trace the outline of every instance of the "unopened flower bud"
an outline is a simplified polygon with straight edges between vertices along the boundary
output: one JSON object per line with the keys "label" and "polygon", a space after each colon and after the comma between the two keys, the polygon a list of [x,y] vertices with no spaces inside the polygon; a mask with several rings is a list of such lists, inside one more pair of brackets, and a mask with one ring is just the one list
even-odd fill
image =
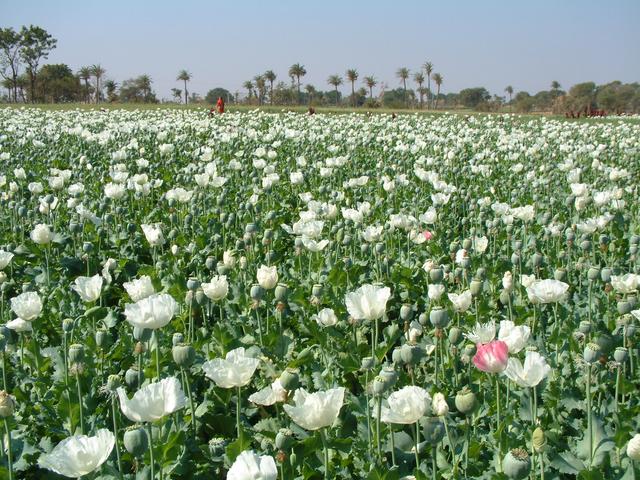
{"label": "unopened flower bud", "polygon": [[8,418],[13,416],[15,408],[15,402],[9,393],[3,390],[0,390],[0,418]]}
{"label": "unopened flower bud", "polygon": [[536,453],[540,453],[546,445],[546,437],[542,428],[538,427],[533,431],[532,438],[533,448]]}
{"label": "unopened flower bud", "polygon": [[457,393],[454,401],[457,410],[464,415],[469,416],[473,414],[476,410],[478,406],[478,402],[476,397],[474,393],[467,386]]}

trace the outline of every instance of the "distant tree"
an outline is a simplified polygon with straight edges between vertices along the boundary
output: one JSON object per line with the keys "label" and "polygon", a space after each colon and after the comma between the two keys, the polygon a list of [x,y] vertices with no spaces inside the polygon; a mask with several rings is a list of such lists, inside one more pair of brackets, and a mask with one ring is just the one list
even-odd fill
{"label": "distant tree", "polygon": [[78,72],[78,76],[84,83],[84,92],[85,102],[89,104],[90,98],[90,88],[89,81],[92,77],[91,68],[87,66],[82,66]]}
{"label": "distant tree", "polygon": [[98,64],[90,66],[90,70],[91,74],[95,77],[96,81],[95,94],[95,103],[99,103],[102,96],[102,87],[101,80],[104,75],[106,71],[101,65]]}
{"label": "distant tree", "polygon": [[184,83],[184,96],[185,104],[188,104],[188,97],[187,82],[191,80],[192,76],[191,75],[188,71],[183,69],[184,70],[180,70],[176,79],[178,81],[183,81]]}
{"label": "distant tree", "polygon": [[407,102],[406,93],[407,91],[406,82],[409,77],[410,73],[409,69],[405,67],[401,67],[396,71],[396,75],[400,80],[403,85],[404,95],[405,107],[408,107]]}
{"label": "distant tree", "polygon": [[248,98],[248,103],[251,103],[252,94],[254,86],[252,82],[253,81],[248,80],[243,83],[243,89],[244,87],[247,91],[248,93],[247,100]]}
{"label": "distant tree", "polygon": [[441,86],[443,82],[443,76],[439,73],[433,73],[432,78],[437,88],[435,107],[436,110],[438,107],[438,101],[439,99]]}
{"label": "distant tree", "polygon": [[534,105],[534,99],[529,93],[525,91],[521,91],[516,94],[514,101],[517,112],[524,113],[529,112],[533,109]]}
{"label": "distant tree", "polygon": [[298,98],[298,103],[300,103],[300,78],[306,75],[307,72],[304,66],[298,63],[292,65],[289,69],[289,76],[296,79]]}
{"label": "distant tree", "polygon": [[174,100],[179,103],[182,99],[182,95],[183,93],[181,89],[177,88],[173,88],[171,89],[172,95]]}
{"label": "distant tree", "polygon": [[336,105],[338,105],[339,101],[339,95],[338,88],[343,82],[343,78],[339,75],[335,74],[328,77],[327,82],[328,84],[333,86],[335,88],[336,100]]}
{"label": "distant tree", "polygon": [[[21,57],[27,66],[27,71],[29,78],[30,90],[32,98],[35,91],[36,82],[36,78],[40,61],[47,58],[49,54],[57,45],[57,40],[50,35],[47,31],[37,26],[31,25],[28,27],[22,27],[20,33],[22,46],[20,50]],[[33,97],[30,101],[34,101]]]}
{"label": "distant tree", "polygon": [[311,105],[313,100],[314,96],[317,92],[316,88],[312,85],[311,84],[307,84],[306,86],[305,84],[305,90],[308,96],[308,104]]}
{"label": "distant tree", "polygon": [[485,88],[481,87],[474,88],[470,88],[464,89],[459,92],[459,100],[461,104],[468,108],[474,109],[483,102],[487,102],[491,97],[489,93]]}
{"label": "distant tree", "polygon": [[351,93],[352,104],[355,108],[356,105],[355,88],[355,81],[357,81],[358,77],[358,73],[356,69],[347,69],[346,74],[347,80],[351,82],[351,86],[352,94]]}
{"label": "distant tree", "polygon": [[296,94],[295,90],[289,86],[283,81],[277,83],[274,88],[273,95],[273,100],[274,104],[283,105],[287,105],[296,103]]}
{"label": "distant tree", "polygon": [[413,90],[408,90],[406,91],[402,87],[392,90],[386,90],[381,98],[381,104],[386,108],[399,109],[405,107],[407,103],[407,99],[411,99],[413,101],[415,98],[415,94]]}
{"label": "distant tree", "polygon": [[49,64],[43,66],[38,73],[38,80],[36,92],[34,92],[34,100],[41,102],[48,102],[52,103],[69,102],[77,100],[80,95],[80,83],[78,77],[75,76],[70,68],[65,64]]}
{"label": "distant tree", "polygon": [[113,80],[109,79],[104,82],[104,86],[106,90],[107,97],[107,101],[110,103],[114,103],[118,100],[117,89],[117,83]]}
{"label": "distant tree", "polygon": [[431,101],[431,90],[430,85],[431,77],[433,70],[433,64],[428,61],[424,63],[423,67],[425,71],[426,75],[427,83],[427,108],[431,107],[430,103]]}
{"label": "distant tree", "polygon": [[205,97],[206,103],[211,104],[215,104],[218,98],[222,98],[226,103],[233,103],[233,96],[230,91],[220,87],[218,87],[208,91]]}
{"label": "distant tree", "polygon": [[157,103],[157,99],[154,92],[152,90],[152,80],[148,75],[144,74],[136,78],[128,79],[122,82],[120,89],[119,95],[121,102],[144,103]]}
{"label": "distant tree", "polygon": [[377,85],[377,80],[372,76],[368,76],[364,78],[364,82],[367,87],[368,88],[369,88],[370,95],[370,99],[373,100],[373,93],[372,89]]}
{"label": "distant tree", "polygon": [[512,96],[514,92],[513,86],[509,85],[503,90],[508,94],[509,98],[510,110],[511,112],[512,104]]}
{"label": "distant tree", "polygon": [[264,74],[264,76],[265,80],[269,82],[270,86],[269,95],[270,100],[270,104],[273,105],[273,95],[274,83],[277,77],[275,73],[271,70],[267,70]]}
{"label": "distant tree", "polygon": [[596,86],[594,82],[582,82],[571,87],[568,94],[567,105],[570,109],[578,112],[583,111],[588,114],[589,114],[595,105]]}
{"label": "distant tree", "polygon": [[422,72],[420,71],[419,71],[414,74],[414,81],[418,84],[419,100],[419,106],[421,110],[423,106],[423,98],[424,94],[423,85],[425,78]]}
{"label": "distant tree", "polygon": [[[10,92],[13,91],[13,101],[17,103],[17,92],[18,88],[17,83],[21,59],[21,50],[23,45],[22,40],[21,33],[17,32],[9,26],[8,28],[0,28],[0,62],[2,77],[10,81],[11,85]],[[5,74],[5,67],[9,67],[9,74]],[[8,98],[11,100],[11,92]]]}
{"label": "distant tree", "polygon": [[263,75],[258,75],[254,77],[254,84],[256,88],[257,92],[258,104],[261,105],[264,101],[266,94],[266,83],[265,79]]}

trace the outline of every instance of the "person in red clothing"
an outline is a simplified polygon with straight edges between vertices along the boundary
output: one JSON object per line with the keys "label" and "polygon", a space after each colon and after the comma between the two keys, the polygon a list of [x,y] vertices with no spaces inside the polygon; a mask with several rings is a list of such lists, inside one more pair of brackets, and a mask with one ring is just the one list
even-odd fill
{"label": "person in red clothing", "polygon": [[217,112],[220,114],[224,113],[225,104],[223,99],[221,98],[223,97],[219,97],[216,104]]}

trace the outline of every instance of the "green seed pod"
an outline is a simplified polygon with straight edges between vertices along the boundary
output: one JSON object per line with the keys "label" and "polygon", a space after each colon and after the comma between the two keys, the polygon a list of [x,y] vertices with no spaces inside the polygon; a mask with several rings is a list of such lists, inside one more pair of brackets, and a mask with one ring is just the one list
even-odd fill
{"label": "green seed pod", "polygon": [[586,335],[587,334],[591,331],[591,324],[588,320],[584,320],[579,323],[579,325],[578,330],[582,333]]}
{"label": "green seed pod", "polygon": [[257,284],[253,284],[250,291],[250,295],[253,301],[261,300],[264,295],[264,290],[261,286]]}
{"label": "green seed pod", "polygon": [[533,448],[536,453],[541,453],[546,445],[546,437],[544,432],[539,426],[533,431],[532,438]]}
{"label": "green seed pod", "polygon": [[364,371],[368,371],[372,370],[375,365],[375,361],[373,357],[364,357],[361,362],[361,370]]}
{"label": "green seed pod", "polygon": [[625,363],[628,357],[628,349],[624,347],[617,347],[614,352],[614,358],[617,363],[621,364]]}
{"label": "green seed pod", "polygon": [[455,345],[460,341],[462,337],[462,333],[460,329],[459,328],[454,326],[449,330],[448,339],[450,343],[450,344]]}
{"label": "green seed pod", "polygon": [[144,455],[148,448],[148,439],[147,432],[141,427],[133,427],[125,431],[123,438],[124,445],[127,451],[135,457],[140,457]]}
{"label": "green seed pod", "polygon": [[601,280],[606,283],[610,282],[611,278],[612,271],[610,268],[606,267],[601,269],[600,274]]}
{"label": "green seed pod", "polygon": [[445,432],[444,424],[442,422],[439,417],[427,417],[423,422],[423,431],[425,440],[433,445],[437,444],[444,438]]}
{"label": "green seed pod", "polygon": [[398,365],[402,365],[404,362],[402,359],[402,351],[401,347],[396,347],[392,352],[392,359],[393,363]]}
{"label": "green seed pod", "polygon": [[383,378],[379,376],[376,376],[373,381],[372,384],[372,393],[375,395],[382,395],[387,389],[386,383],[385,382]]}
{"label": "green seed pod", "polygon": [[72,363],[81,363],[84,359],[84,346],[80,344],[72,344],[69,348],[69,361]]}
{"label": "green seed pod", "polygon": [[280,450],[289,450],[292,446],[294,442],[293,436],[293,432],[289,429],[281,428],[278,432],[275,439],[275,446]]}
{"label": "green seed pod", "polygon": [[172,339],[172,346],[175,346],[180,344],[184,342],[184,336],[182,333],[178,332],[177,332],[173,334]]}
{"label": "green seed pod", "polygon": [[223,456],[227,445],[227,441],[221,437],[213,437],[208,443],[209,450],[210,454],[213,458],[218,458]]}
{"label": "green seed pod", "polygon": [[383,380],[385,384],[388,389],[393,387],[396,383],[398,379],[398,374],[393,368],[389,367],[383,367],[380,372],[378,376]]}
{"label": "green seed pod", "polygon": [[401,348],[401,357],[404,363],[408,365],[417,365],[423,356],[423,350],[419,345],[414,345],[404,344]]}
{"label": "green seed pod", "polygon": [[280,382],[283,388],[288,391],[293,391],[297,389],[300,385],[299,378],[299,374],[297,370],[293,369],[285,369],[280,376]]}
{"label": "green seed pod", "polygon": [[473,296],[477,296],[481,293],[483,285],[482,281],[475,279],[473,279],[470,283],[470,291]]}
{"label": "green seed pod", "polygon": [[473,391],[472,391],[467,387],[465,387],[457,393],[454,402],[457,410],[461,413],[467,416],[471,416],[476,410],[478,406],[478,402],[476,397]]}
{"label": "green seed pod", "polygon": [[315,297],[319,297],[322,295],[323,291],[323,285],[319,284],[314,284],[312,287],[312,295]]}
{"label": "green seed pod", "polygon": [[70,318],[65,318],[62,322],[62,328],[63,332],[68,333],[69,333],[73,330],[74,326],[74,320]]}
{"label": "green seed pod", "polygon": [[528,476],[531,470],[531,462],[528,453],[522,449],[514,449],[508,452],[503,461],[503,470],[507,477],[513,480],[523,480]]}
{"label": "green seed pod", "polygon": [[100,349],[105,350],[108,348],[111,343],[111,337],[108,331],[100,329],[96,331],[95,336],[95,340],[96,344]]}
{"label": "green seed pod", "polygon": [[146,329],[138,327],[134,327],[133,332],[134,339],[135,339],[140,342],[146,342],[150,340],[152,334],[152,330],[150,329]]}
{"label": "green seed pod", "polygon": [[520,257],[517,253],[513,253],[511,256],[511,263],[514,265],[518,265],[520,261]]}
{"label": "green seed pod", "polygon": [[280,283],[276,286],[274,294],[275,295],[275,299],[280,302],[284,302],[287,300],[288,296],[288,287],[285,283]]}
{"label": "green seed pod", "polygon": [[564,281],[566,278],[567,274],[566,269],[562,268],[559,268],[554,271],[554,279],[558,281]]}
{"label": "green seed pod", "polygon": [[626,301],[621,301],[617,302],[617,310],[620,315],[624,315],[630,313],[633,307],[632,306],[630,302]]}
{"label": "green seed pod", "polygon": [[598,268],[592,267],[588,270],[587,274],[588,280],[592,281],[596,281],[600,276],[600,271]]}
{"label": "green seed pod", "polygon": [[404,321],[408,321],[411,319],[413,311],[412,310],[412,305],[410,304],[405,304],[407,303],[403,304],[400,310],[400,318]]}
{"label": "green seed pod", "polygon": [[592,364],[598,361],[601,355],[601,351],[599,345],[596,343],[588,343],[584,349],[583,356],[585,363]]}
{"label": "green seed pod", "polygon": [[106,385],[107,390],[111,392],[115,392],[121,385],[121,381],[119,376],[114,374],[112,374],[108,376],[108,377]]}
{"label": "green seed pod", "polygon": [[447,327],[450,321],[450,318],[447,310],[441,307],[434,307],[430,313],[430,321],[433,326],[437,328],[441,328],[442,329]]}
{"label": "green seed pod", "polygon": [[196,278],[192,277],[187,280],[187,289],[193,291],[200,287],[200,281]]}
{"label": "green seed pod", "polygon": [[442,281],[444,277],[444,273],[441,268],[434,268],[429,271],[429,275],[431,282],[438,283],[442,282]]}
{"label": "green seed pod", "polygon": [[138,377],[139,373],[140,373],[141,381],[144,381],[144,372],[140,372],[138,370],[133,368],[129,368],[125,373],[125,382],[129,389],[134,390],[139,387],[138,381]]}
{"label": "green seed pod", "polygon": [[375,253],[379,255],[385,252],[385,244],[381,242],[379,242],[375,244]]}
{"label": "green seed pod", "polygon": [[472,247],[472,240],[467,238],[465,238],[462,243],[462,248],[466,250],[470,250]]}
{"label": "green seed pod", "polygon": [[174,361],[179,367],[183,368],[187,368],[191,366],[195,360],[196,354],[195,350],[192,345],[186,344],[179,344],[172,347],[172,354]]}

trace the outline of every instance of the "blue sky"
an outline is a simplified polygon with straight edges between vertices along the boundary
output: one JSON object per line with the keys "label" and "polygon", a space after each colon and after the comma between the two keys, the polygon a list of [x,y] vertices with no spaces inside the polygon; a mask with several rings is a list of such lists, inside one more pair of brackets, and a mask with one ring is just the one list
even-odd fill
{"label": "blue sky", "polygon": [[566,88],[579,81],[640,81],[640,0],[545,0],[527,1],[485,0],[431,1],[325,0],[317,2],[244,0],[240,1],[90,0],[0,0],[0,25],[17,27],[31,23],[42,26],[58,39],[58,48],[49,56],[48,63],[65,62],[75,70],[84,65],[100,63],[116,82],[144,73],[151,75],[158,97],[170,98],[170,88],[182,86],[174,78],[183,67],[193,74],[190,90],[201,94],[218,85],[233,91],[240,90],[243,82],[271,68],[286,82],[288,66],[300,61],[309,73],[302,81],[328,91],[327,76],[336,73],[343,75],[347,68],[357,68],[361,78],[369,74],[393,88],[400,86],[394,72],[401,66],[415,71],[428,59],[444,77],[443,92],[458,90],[481,85],[500,95],[506,85],[533,93],[548,88],[551,81],[556,79]]}

